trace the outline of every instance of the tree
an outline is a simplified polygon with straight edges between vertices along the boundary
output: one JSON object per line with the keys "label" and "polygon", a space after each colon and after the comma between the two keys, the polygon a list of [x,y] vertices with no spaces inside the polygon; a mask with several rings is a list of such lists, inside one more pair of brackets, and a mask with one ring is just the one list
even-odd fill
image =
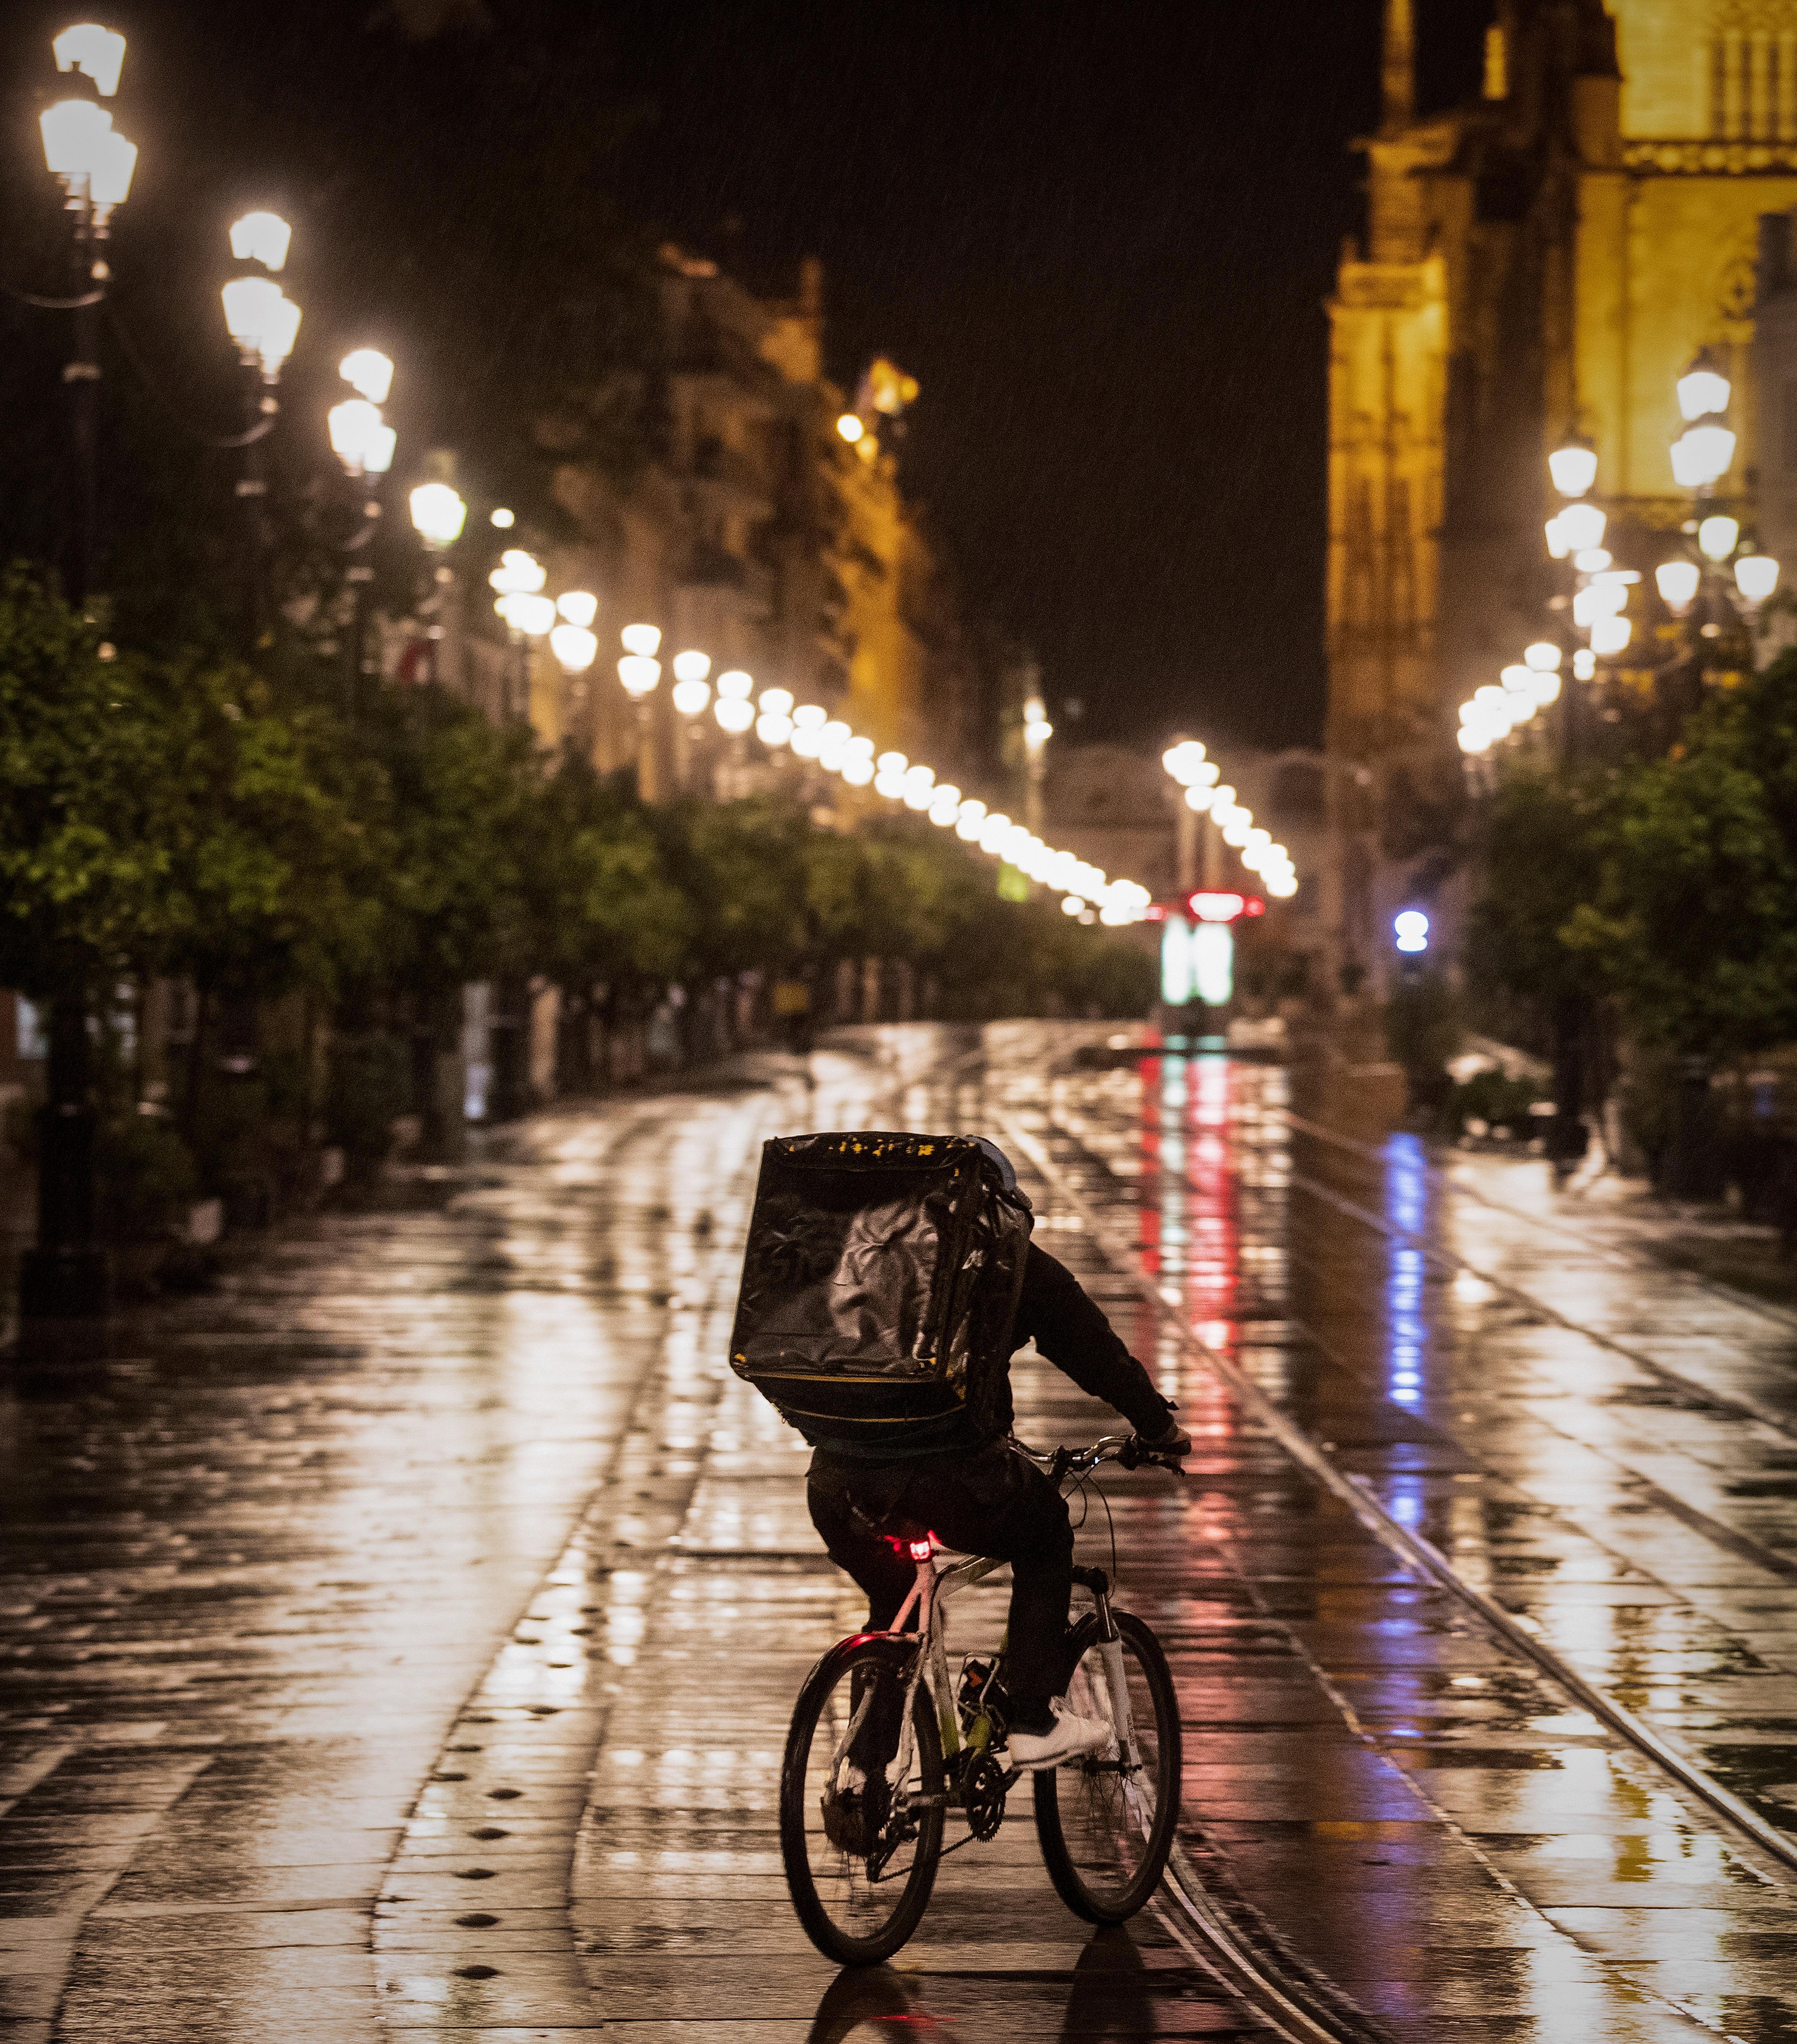
{"label": "tree", "polygon": [[361,797],[365,865],[376,905],[375,932],[363,972],[346,982],[344,1021],[352,1033],[402,1028],[411,1043],[412,1097],[430,1143],[443,1139],[451,1117],[443,1086],[466,983],[528,974],[530,941],[524,876],[542,777],[531,733],[519,724],[500,728],[442,689],[383,690],[357,730],[370,769]]}
{"label": "tree", "polygon": [[145,663],[101,658],[98,635],[30,571],[17,567],[0,575],[0,982],[38,998],[79,999],[152,952],[167,936],[170,921],[167,743]]}
{"label": "tree", "polygon": [[1787,654],[1738,690],[1707,705],[1688,723],[1684,742],[1670,757],[1636,767],[1619,778],[1602,834],[1603,855],[1595,898],[1575,906],[1563,929],[1567,951],[1586,970],[1598,969],[1614,989],[1638,1041],[1711,1063],[1797,1036],[1797,655]]}
{"label": "tree", "polygon": [[691,902],[667,876],[661,845],[634,795],[622,783],[602,781],[587,762],[570,750],[536,803],[525,883],[533,966],[556,984],[562,996],[558,1079],[562,1091],[585,1091],[594,1080],[594,1024],[605,1031],[639,1020],[648,995],[685,975],[698,922]]}

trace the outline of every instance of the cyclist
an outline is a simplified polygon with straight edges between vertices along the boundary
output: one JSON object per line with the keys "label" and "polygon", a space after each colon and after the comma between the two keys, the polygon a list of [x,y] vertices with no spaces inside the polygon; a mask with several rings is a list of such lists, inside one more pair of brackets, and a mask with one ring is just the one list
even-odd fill
{"label": "cyclist", "polygon": [[[877,1459],[841,1441],[814,1444],[807,1493],[811,1516],[831,1557],[869,1596],[869,1629],[888,1630],[915,1581],[915,1566],[900,1550],[904,1539],[932,1531],[948,1548],[1009,1562],[1013,1571],[1008,1637],[1009,1754],[1014,1766],[1040,1769],[1103,1746],[1110,1728],[1067,1708],[1066,1627],[1072,1589],[1073,1533],[1066,1500],[1040,1469],[1009,1446],[1011,1405],[1007,1381],[1000,1400],[1000,1431],[981,1439],[966,1412],[894,1426]],[[1181,1458],[1192,1445],[1165,1399],[1069,1270],[1031,1242],[1012,1334],[1013,1349],[1029,1341],[1085,1391],[1111,1404],[1158,1454]],[[995,1143],[979,1139],[1019,1198],[1014,1167]]]}

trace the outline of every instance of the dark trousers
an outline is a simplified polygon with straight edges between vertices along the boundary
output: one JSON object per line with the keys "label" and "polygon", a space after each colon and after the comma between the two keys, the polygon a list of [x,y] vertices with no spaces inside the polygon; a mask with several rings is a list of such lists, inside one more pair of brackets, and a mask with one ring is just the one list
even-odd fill
{"label": "dark trousers", "polygon": [[807,1489],[811,1516],[832,1558],[869,1596],[870,1629],[888,1628],[916,1581],[916,1564],[891,1546],[887,1537],[915,1538],[931,1531],[947,1548],[1009,1562],[1014,1575],[1009,1619],[1008,1685],[1019,1723],[1029,1727],[1042,1720],[1049,1697],[1063,1692],[1069,1675],[1066,1640],[1072,1583],[1073,1535],[1065,1500],[1039,1469],[1000,1443],[976,1452],[897,1463],[858,1463],[816,1454]]}

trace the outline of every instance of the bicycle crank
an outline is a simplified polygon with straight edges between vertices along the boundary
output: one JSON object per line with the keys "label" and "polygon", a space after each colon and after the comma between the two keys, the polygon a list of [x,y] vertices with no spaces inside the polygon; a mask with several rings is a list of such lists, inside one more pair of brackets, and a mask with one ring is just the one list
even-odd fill
{"label": "bicycle crank", "polygon": [[996,1835],[1004,1819],[1008,1784],[1005,1774],[989,1754],[981,1753],[970,1761],[962,1782],[962,1801],[972,1835],[981,1842],[988,1841]]}

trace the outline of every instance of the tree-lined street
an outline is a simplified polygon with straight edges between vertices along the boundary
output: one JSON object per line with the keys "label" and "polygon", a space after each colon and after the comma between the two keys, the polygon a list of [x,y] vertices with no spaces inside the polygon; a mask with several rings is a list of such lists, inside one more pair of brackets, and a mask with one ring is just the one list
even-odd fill
{"label": "tree-lined street", "polygon": [[1797,0],[1261,0],[1254,8],[770,10],[574,0],[138,0],[97,21],[24,0],[0,34],[0,2044],[374,2044],[382,2038],[693,2044],[1270,2037],[1295,2044],[1797,2044]]}

